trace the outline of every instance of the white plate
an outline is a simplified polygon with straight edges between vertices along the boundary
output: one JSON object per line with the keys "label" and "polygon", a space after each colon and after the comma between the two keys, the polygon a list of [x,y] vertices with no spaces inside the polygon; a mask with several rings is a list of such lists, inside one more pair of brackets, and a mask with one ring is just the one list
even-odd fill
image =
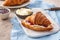
{"label": "white plate", "polygon": [[27,35],[31,37],[40,37],[53,34],[54,33],[58,32],[60,28],[51,18],[45,11],[39,8],[33,8],[32,11],[35,12],[40,11],[49,19],[52,24],[53,28],[54,29],[48,32],[40,32],[34,31],[24,27],[23,26],[21,23],[22,22],[18,19],[20,18],[17,18],[20,23],[21,26]]}
{"label": "white plate", "polygon": [[30,1],[21,5],[17,6],[3,6],[3,2],[5,1],[0,1],[0,6],[7,8],[19,8],[29,5],[31,2],[31,0]]}

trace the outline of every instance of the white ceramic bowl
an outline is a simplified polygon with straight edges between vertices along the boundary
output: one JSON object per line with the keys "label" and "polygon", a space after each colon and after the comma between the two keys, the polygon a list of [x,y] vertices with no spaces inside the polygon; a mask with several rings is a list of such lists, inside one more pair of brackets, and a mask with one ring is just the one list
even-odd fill
{"label": "white ceramic bowl", "polygon": [[5,19],[9,18],[10,10],[11,9],[5,8],[0,6],[0,9],[5,9],[9,12],[3,13],[5,14],[1,13],[0,14],[0,19]]}

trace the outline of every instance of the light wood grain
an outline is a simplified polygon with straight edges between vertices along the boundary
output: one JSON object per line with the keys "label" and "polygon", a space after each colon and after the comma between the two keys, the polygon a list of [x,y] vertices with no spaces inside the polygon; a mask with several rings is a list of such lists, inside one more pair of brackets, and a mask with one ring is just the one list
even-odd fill
{"label": "light wood grain", "polygon": [[6,21],[1,21],[0,24],[0,40],[10,40],[10,33],[12,26],[9,20],[4,20]]}

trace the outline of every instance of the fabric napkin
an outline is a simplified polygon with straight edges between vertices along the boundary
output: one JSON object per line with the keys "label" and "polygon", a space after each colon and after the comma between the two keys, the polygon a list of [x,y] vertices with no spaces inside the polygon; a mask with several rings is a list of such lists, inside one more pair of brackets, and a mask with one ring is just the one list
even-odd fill
{"label": "fabric napkin", "polygon": [[[60,31],[52,35],[47,36],[38,38],[31,38],[27,36],[24,32],[24,31],[21,27],[16,17],[15,17],[11,19],[11,22],[13,26],[11,33],[11,40],[60,40]],[[53,7],[55,6],[44,2],[40,0],[34,0],[31,4],[26,7],[33,8],[44,8],[42,9],[49,8]],[[55,22],[59,24],[60,21],[59,22],[58,20],[59,19],[60,20],[60,15],[60,11],[53,11],[45,10],[51,17]],[[57,20],[57,16],[58,18]]]}

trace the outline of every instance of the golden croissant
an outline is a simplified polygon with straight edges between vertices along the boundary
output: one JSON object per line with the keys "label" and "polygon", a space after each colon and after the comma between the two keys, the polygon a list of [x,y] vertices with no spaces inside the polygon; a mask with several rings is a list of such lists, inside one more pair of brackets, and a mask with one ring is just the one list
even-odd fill
{"label": "golden croissant", "polygon": [[53,29],[53,28],[50,21],[45,17],[47,16],[44,16],[41,12],[37,12],[37,13],[27,17],[26,19],[22,21],[22,24],[23,26],[32,30],[39,31],[49,31]]}
{"label": "golden croissant", "polygon": [[20,5],[25,3],[29,1],[30,0],[5,0],[4,4],[2,5],[7,6],[11,6]]}

